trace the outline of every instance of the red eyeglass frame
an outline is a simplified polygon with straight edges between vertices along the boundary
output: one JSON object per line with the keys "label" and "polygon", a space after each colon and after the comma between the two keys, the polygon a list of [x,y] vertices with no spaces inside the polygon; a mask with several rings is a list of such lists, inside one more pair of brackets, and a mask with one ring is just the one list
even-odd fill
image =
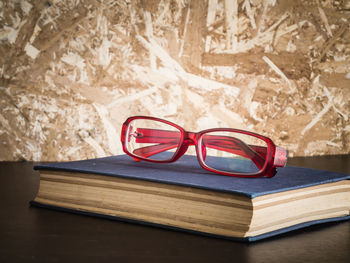
{"label": "red eyeglass frame", "polygon": [[[155,163],[169,163],[174,162],[184,155],[190,145],[194,145],[196,150],[197,159],[202,168],[217,174],[236,177],[269,177],[267,178],[273,177],[276,173],[276,167],[283,167],[286,165],[287,157],[287,150],[283,148],[276,146],[270,138],[251,132],[238,129],[228,128],[219,128],[207,129],[196,133],[187,131],[180,126],[169,121],[154,117],[146,116],[134,116],[129,118],[122,124],[121,140],[123,151],[130,156],[136,161],[145,161]],[[255,137],[264,141],[267,145],[266,154],[265,158],[259,152],[258,156],[266,159],[263,166],[257,173],[236,173],[226,172],[214,169],[206,165],[203,159],[202,153],[201,153],[199,141],[203,135],[209,132],[221,132],[219,131],[239,133]],[[130,123],[137,119],[141,119],[152,120],[164,123],[173,127],[180,131],[180,138],[178,142],[177,150],[174,154],[171,159],[165,160],[156,160],[142,157],[129,152],[126,145],[126,134]],[[166,148],[155,153],[168,150]],[[256,146],[255,147],[265,148],[266,147]]]}

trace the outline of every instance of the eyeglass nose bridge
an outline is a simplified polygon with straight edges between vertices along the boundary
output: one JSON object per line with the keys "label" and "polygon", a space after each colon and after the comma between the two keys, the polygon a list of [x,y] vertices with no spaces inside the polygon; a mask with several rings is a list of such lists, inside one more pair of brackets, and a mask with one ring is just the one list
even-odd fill
{"label": "eyeglass nose bridge", "polygon": [[184,135],[184,144],[185,142],[189,145],[196,145],[197,141],[197,138],[196,133],[192,132],[186,132]]}
{"label": "eyeglass nose bridge", "polygon": [[172,161],[176,161],[177,160],[184,155],[187,151],[188,147],[192,145],[196,145],[197,142],[196,133],[192,132],[185,132],[184,135],[184,140],[177,154],[176,153],[176,158]]}
{"label": "eyeglass nose bridge", "polygon": [[197,149],[198,142],[198,138],[197,133],[193,132],[185,132],[184,137],[184,141],[182,146],[180,150],[179,149],[178,158],[177,156],[176,160],[178,159],[185,154],[189,146],[193,145],[196,146],[197,156],[197,157],[200,161],[201,158],[203,161],[206,159],[207,154],[206,147],[203,145],[201,145],[200,149]]}

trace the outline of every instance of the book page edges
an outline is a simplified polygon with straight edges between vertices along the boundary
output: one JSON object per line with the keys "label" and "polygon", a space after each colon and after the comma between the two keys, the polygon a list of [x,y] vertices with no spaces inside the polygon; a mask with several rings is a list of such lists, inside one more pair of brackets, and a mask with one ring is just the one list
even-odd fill
{"label": "book page edges", "polygon": [[285,192],[272,194],[255,198],[252,200],[253,204],[253,215],[252,222],[246,236],[255,236],[300,224],[311,221],[345,217],[349,216],[350,212],[350,180],[344,180],[342,181],[314,186],[303,189],[298,189]]}
{"label": "book page edges", "polygon": [[250,198],[224,193],[214,193],[207,190],[148,182],[114,177],[112,178],[88,174],[86,179],[84,173],[79,175],[52,171],[45,173],[41,172],[40,188],[35,201],[44,204],[63,207],[119,217],[165,225],[221,235],[234,236],[243,236],[248,228],[252,211]]}
{"label": "book page edges", "polygon": [[[273,233],[299,225],[308,224],[308,222],[346,218],[349,216],[350,204],[350,181],[347,180],[277,193],[256,197],[251,200],[244,196],[212,191],[202,189],[137,180],[80,173],[42,170],[40,171],[41,185],[35,201],[44,204],[100,214],[118,217],[124,217],[129,220],[143,221],[175,228],[182,228],[195,231],[204,232],[214,235],[238,238],[244,238],[256,240],[252,237],[264,236],[269,232]],[[84,186],[104,188],[108,185],[111,189],[115,183],[120,191],[138,192],[147,195],[161,196],[165,198],[169,198],[181,203],[186,202],[195,206],[200,217],[188,216],[191,209],[182,211],[182,214],[173,214],[167,217],[159,216],[168,213],[164,209],[153,215],[147,214],[146,210],[124,211],[119,206],[117,214],[114,210],[118,202],[110,203],[111,207],[103,208],[99,207],[95,204],[74,204],[67,200],[51,200],[59,197],[55,195],[55,186],[48,191],[41,189],[45,181],[49,182],[78,185],[80,189]],[[295,216],[285,211],[292,211],[299,207],[306,206],[306,201],[308,202],[307,206],[314,206],[314,204],[323,204],[328,205],[335,202],[340,204],[330,209],[319,207],[312,212],[298,211],[299,215]],[[203,217],[203,213],[209,204],[216,211],[231,209],[231,214],[223,213],[221,222],[212,223],[213,218],[207,215]],[[329,195],[337,198],[328,201]],[[172,206],[178,212],[179,206]],[[85,177],[90,178],[87,182]],[[275,216],[271,218],[271,214]]]}

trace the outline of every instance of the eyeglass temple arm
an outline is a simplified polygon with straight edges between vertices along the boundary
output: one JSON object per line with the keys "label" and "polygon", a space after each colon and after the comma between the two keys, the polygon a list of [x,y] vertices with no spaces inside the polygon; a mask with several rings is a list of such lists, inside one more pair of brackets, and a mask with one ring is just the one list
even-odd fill
{"label": "eyeglass temple arm", "polygon": [[[251,145],[247,145],[239,139],[225,136],[221,136],[207,135],[205,141],[207,147],[215,149],[233,153],[250,159],[256,164],[259,169],[261,169],[265,163],[266,147],[257,146]],[[156,145],[147,146],[134,150],[134,154],[145,157],[148,157],[161,152],[176,148],[179,140],[177,131],[170,131],[153,129],[141,128],[137,128],[136,132],[139,137],[136,137],[136,143],[160,143]]]}
{"label": "eyeglass temple arm", "polygon": [[[177,148],[177,143],[170,143],[164,144],[166,143],[160,143],[160,144],[142,147],[135,150],[132,152],[136,155],[141,156],[146,158],[162,152],[176,148]],[[137,161],[139,160],[137,159],[133,158]]]}

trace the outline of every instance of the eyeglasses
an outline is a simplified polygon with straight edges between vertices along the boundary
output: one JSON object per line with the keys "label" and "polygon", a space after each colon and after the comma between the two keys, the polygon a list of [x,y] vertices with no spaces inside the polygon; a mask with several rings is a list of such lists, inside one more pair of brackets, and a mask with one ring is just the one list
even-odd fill
{"label": "eyeglasses", "polygon": [[177,160],[187,152],[189,146],[194,145],[199,164],[205,169],[218,174],[223,175],[241,177],[261,177],[259,176],[271,177],[275,175],[276,171],[276,167],[285,167],[287,160],[287,150],[281,147],[275,146],[271,139],[266,137],[252,132],[228,128],[219,128],[203,130],[197,133],[185,131],[183,128],[171,122],[157,118],[145,116],[134,116],[127,119],[123,125],[121,135],[121,140],[124,152],[130,156],[136,161],[146,161],[156,163],[169,163]]}

